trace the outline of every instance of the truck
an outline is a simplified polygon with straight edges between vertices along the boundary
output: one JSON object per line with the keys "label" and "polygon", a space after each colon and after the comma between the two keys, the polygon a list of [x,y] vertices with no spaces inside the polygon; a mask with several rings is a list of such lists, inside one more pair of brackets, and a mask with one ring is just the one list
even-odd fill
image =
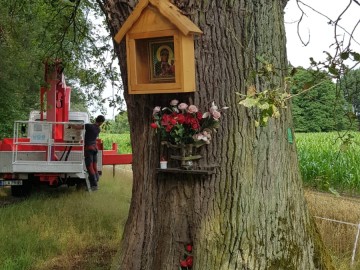
{"label": "truck", "polygon": [[[19,197],[29,195],[33,186],[41,184],[57,187],[62,185],[79,186],[86,185],[90,192],[88,177],[84,160],[84,129],[78,128],[89,122],[89,115],[85,112],[74,112],[70,110],[70,100],[71,88],[66,84],[63,72],[64,68],[60,60],[56,60],[52,62],[45,62],[45,73],[44,77],[45,83],[40,89],[40,110],[31,112],[27,121],[15,121],[14,126],[13,138],[5,138],[0,141],[0,186],[11,186],[11,195]],[[117,153],[117,145],[113,143],[113,150],[104,150],[102,141],[98,138],[97,143],[98,151],[98,170],[101,175],[103,165],[132,164],[132,154],[121,155]]]}

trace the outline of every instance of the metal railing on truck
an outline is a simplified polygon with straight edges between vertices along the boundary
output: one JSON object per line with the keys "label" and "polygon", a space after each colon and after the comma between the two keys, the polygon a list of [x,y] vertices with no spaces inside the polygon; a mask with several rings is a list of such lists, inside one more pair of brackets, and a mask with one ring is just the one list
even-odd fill
{"label": "metal railing on truck", "polygon": [[28,121],[16,121],[14,127],[14,133],[12,149],[12,162],[13,172],[20,173],[22,172],[27,173],[83,173],[84,167],[84,160],[83,156],[84,148],[83,142],[84,130],[74,127],[79,126],[79,122],[62,122]]}

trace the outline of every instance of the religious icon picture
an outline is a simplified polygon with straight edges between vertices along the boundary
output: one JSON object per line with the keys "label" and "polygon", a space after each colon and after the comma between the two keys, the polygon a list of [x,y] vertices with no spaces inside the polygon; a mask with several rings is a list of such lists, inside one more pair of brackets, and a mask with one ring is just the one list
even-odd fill
{"label": "religious icon picture", "polygon": [[174,48],[174,44],[173,40],[166,39],[168,40],[158,40],[149,42],[149,51],[151,68],[150,69],[150,81],[158,81],[171,82],[175,82],[175,69]]}

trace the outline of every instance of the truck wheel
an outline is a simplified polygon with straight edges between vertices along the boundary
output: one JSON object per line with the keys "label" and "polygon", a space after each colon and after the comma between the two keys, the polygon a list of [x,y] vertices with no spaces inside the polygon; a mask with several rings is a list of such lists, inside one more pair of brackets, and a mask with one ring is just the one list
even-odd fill
{"label": "truck wheel", "polygon": [[30,195],[31,189],[32,188],[31,183],[23,183],[23,185],[17,186],[11,186],[11,192],[12,196],[17,197],[24,197]]}

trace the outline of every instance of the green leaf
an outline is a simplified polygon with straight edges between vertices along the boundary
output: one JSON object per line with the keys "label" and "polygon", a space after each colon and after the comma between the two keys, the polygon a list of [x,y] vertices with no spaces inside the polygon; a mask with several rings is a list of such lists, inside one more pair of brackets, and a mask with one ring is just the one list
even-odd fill
{"label": "green leaf", "polygon": [[328,67],[329,72],[332,74],[337,76],[339,74],[338,71],[335,66],[332,66]]}
{"label": "green leaf", "polygon": [[260,104],[258,105],[259,109],[264,110],[268,109],[270,106],[270,104],[265,102],[265,103]]}
{"label": "green leaf", "polygon": [[349,55],[349,52],[342,52],[340,55],[341,59],[345,60],[348,59]]}
{"label": "green leaf", "polygon": [[273,112],[273,117],[276,118],[280,117],[280,113],[278,108],[274,105],[272,106]]}
{"label": "green leaf", "polygon": [[269,119],[269,118],[270,117],[266,116],[261,119],[264,124],[268,124],[267,123]]}
{"label": "green leaf", "polygon": [[338,194],[337,190],[333,189],[335,188],[329,187],[329,191],[334,195],[337,197],[341,197],[339,193]]}
{"label": "green leaf", "polygon": [[350,52],[350,53],[353,57],[355,61],[360,61],[360,54],[356,52]]}
{"label": "green leaf", "polygon": [[247,98],[239,102],[239,104],[244,106],[248,108],[250,108],[257,105],[258,101],[258,99],[252,98]]}

